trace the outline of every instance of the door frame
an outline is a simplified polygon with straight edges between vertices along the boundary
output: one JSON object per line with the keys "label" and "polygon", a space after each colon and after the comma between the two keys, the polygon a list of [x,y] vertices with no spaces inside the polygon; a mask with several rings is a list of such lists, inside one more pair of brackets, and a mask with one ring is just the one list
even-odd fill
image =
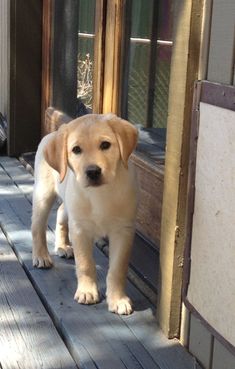
{"label": "door frame", "polygon": [[160,278],[161,290],[159,296],[157,313],[160,325],[165,334],[169,338],[179,337],[180,333],[182,301],[182,286],[186,232],[187,189],[188,183],[189,151],[191,123],[191,116],[193,101],[194,82],[197,80],[202,68],[201,61],[202,52],[201,48],[202,42],[202,24],[204,5],[204,0],[174,0],[174,15],[173,48],[169,94],[169,103],[167,129],[166,152],[161,232],[160,255]]}

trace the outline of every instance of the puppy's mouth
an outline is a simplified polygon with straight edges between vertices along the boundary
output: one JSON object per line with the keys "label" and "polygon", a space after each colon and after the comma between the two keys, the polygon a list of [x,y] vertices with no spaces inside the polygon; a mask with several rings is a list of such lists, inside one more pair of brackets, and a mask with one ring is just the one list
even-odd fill
{"label": "puppy's mouth", "polygon": [[86,188],[87,187],[99,187],[105,183],[100,179],[101,180],[87,180]]}

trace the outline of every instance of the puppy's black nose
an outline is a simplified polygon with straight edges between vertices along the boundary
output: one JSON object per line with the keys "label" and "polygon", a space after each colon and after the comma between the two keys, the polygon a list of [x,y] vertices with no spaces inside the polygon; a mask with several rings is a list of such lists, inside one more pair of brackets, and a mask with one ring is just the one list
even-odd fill
{"label": "puppy's black nose", "polygon": [[99,166],[95,165],[91,165],[86,168],[86,175],[89,179],[93,181],[97,181],[100,178],[101,174],[101,168]]}

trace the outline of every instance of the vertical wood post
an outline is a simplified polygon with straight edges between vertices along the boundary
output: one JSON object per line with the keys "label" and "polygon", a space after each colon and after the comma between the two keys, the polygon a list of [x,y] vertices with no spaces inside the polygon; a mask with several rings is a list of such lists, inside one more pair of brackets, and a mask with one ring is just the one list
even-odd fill
{"label": "vertical wood post", "polygon": [[164,187],[161,232],[160,259],[160,273],[161,287],[158,308],[158,317],[159,323],[165,334],[170,338],[179,336],[181,308],[181,295],[184,245],[185,241],[185,228],[186,200],[188,169],[190,126],[193,92],[193,85],[198,75],[199,58],[200,50],[203,0],[175,0],[173,50],[169,94],[169,112],[167,128],[167,142]]}
{"label": "vertical wood post", "polygon": [[124,0],[115,0],[107,2],[107,16],[106,31],[105,46],[106,44],[105,53],[104,85],[103,108],[103,113],[111,112],[119,114],[119,104],[120,82],[121,60],[121,56],[122,46],[121,48],[122,38],[123,12],[124,6]]}
{"label": "vertical wood post", "polygon": [[107,0],[101,0],[96,2],[95,28],[95,33],[94,56],[94,60],[93,83],[93,108],[92,106],[93,113],[102,113],[103,105],[103,99],[104,77],[104,68],[105,46],[105,40],[106,18],[106,14]]}
{"label": "vertical wood post", "polygon": [[41,112],[41,116],[42,120],[41,124],[42,128],[42,136],[49,132],[45,123],[45,113],[47,108],[51,105],[52,91],[52,57],[51,53],[52,47],[52,27],[53,5],[53,0],[43,0],[43,11],[42,24],[43,22],[42,31],[42,91]]}

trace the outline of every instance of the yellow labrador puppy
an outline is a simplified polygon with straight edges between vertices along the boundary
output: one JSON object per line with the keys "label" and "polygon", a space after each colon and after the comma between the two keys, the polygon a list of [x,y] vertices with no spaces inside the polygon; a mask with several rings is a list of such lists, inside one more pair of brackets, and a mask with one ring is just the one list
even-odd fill
{"label": "yellow labrador puppy", "polygon": [[48,215],[57,194],[62,199],[63,203],[58,209],[56,231],[56,252],[63,257],[72,257],[74,252],[78,285],[74,298],[80,303],[87,304],[97,303],[99,299],[95,263],[93,259],[93,242],[102,237],[108,237],[110,245],[109,255],[110,259],[107,280],[107,301],[109,310],[121,314],[130,314],[132,310],[132,304],[125,292],[125,284],[130,253],[133,240],[136,209],[136,191],[135,178],[132,167],[128,168],[128,159],[136,145],[138,136],[137,129],[127,121],[123,120],[112,114],[100,115],[91,114],[74,120],[67,124],[61,126],[57,132],[51,133],[43,138],[38,148],[35,161],[35,183],[33,197],[32,233],[33,237],[33,266],[40,268],[47,268],[52,266],[52,261],[48,252],[46,241],[46,228]]}

